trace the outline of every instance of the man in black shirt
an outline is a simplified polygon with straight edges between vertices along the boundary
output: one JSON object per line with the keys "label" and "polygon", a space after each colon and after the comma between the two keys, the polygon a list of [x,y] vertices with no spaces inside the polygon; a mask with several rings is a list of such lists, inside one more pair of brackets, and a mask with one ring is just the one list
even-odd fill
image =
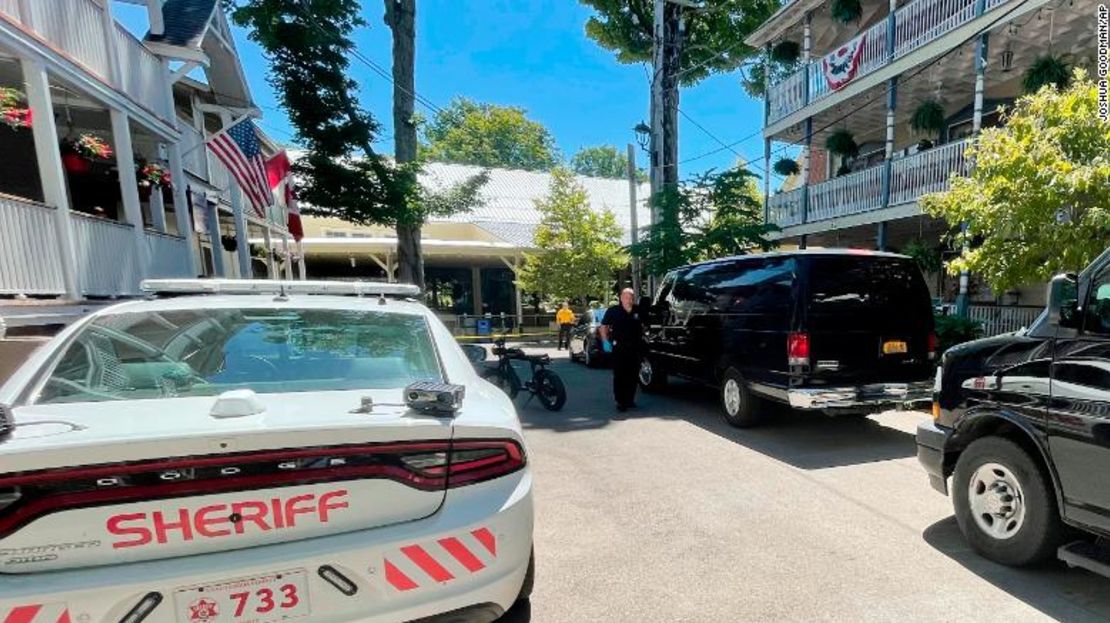
{"label": "man in black shirt", "polygon": [[631,289],[624,289],[620,295],[620,303],[609,308],[602,319],[599,332],[605,352],[612,352],[613,372],[613,390],[618,410],[622,412],[635,406],[634,402],[641,358],[643,351],[643,329],[639,316],[639,310],[634,308],[635,292]]}

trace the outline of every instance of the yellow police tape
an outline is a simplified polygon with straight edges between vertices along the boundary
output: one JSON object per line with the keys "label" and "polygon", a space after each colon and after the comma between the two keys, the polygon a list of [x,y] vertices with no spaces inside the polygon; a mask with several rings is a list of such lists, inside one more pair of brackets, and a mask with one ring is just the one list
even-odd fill
{"label": "yellow police tape", "polygon": [[480,335],[456,335],[454,339],[459,340],[492,339],[503,337],[507,339],[517,337],[540,336],[553,336],[557,335],[557,332],[542,332],[540,333],[514,333],[502,334]]}

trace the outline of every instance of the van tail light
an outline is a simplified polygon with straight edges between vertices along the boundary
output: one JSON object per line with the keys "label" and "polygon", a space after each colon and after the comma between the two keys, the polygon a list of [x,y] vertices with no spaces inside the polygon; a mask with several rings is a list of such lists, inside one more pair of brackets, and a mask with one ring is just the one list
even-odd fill
{"label": "van tail light", "polygon": [[810,343],[808,333],[789,333],[787,339],[787,347],[788,365],[792,367],[799,366],[808,366],[810,357]]}
{"label": "van tail light", "polygon": [[928,339],[928,360],[935,360],[937,356],[937,352],[939,348],[939,339],[935,332],[930,332]]}

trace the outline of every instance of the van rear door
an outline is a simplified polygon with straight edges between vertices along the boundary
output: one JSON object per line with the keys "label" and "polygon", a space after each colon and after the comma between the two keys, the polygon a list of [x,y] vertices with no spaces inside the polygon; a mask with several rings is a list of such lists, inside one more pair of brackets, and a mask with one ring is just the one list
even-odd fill
{"label": "van rear door", "polygon": [[811,380],[851,384],[921,380],[928,378],[933,363],[929,360],[930,337],[933,331],[933,320],[930,294],[920,271],[911,258],[865,253],[814,255],[807,258],[804,331],[809,335],[809,367]]}

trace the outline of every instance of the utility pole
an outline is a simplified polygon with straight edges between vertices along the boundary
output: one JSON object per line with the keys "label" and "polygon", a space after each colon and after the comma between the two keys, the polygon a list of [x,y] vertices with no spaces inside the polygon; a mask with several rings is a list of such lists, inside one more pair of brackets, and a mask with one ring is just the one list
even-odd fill
{"label": "utility pole", "polygon": [[[415,48],[415,0],[385,0],[385,23],[392,30],[393,84],[394,157],[399,172],[405,164],[415,162],[417,153],[417,140],[414,116],[415,94],[414,66]],[[396,227],[398,254],[399,281],[414,284],[424,290],[424,271],[421,244],[421,225],[399,220]]]}
{"label": "utility pole", "polygon": [[[633,145],[629,143],[627,147],[629,193],[631,240],[633,247],[638,244],[637,183],[635,153]],[[641,275],[639,258],[634,255],[631,257],[632,287],[638,297],[642,296],[641,285]]]}
{"label": "utility pole", "polygon": [[663,183],[662,168],[663,133],[662,116],[663,99],[662,95],[663,83],[662,77],[664,62],[664,12],[665,0],[654,0],[653,13],[653,53],[650,110],[651,126],[650,155],[650,179],[652,199],[651,216],[651,224],[655,226],[660,220],[659,210],[656,203]]}

